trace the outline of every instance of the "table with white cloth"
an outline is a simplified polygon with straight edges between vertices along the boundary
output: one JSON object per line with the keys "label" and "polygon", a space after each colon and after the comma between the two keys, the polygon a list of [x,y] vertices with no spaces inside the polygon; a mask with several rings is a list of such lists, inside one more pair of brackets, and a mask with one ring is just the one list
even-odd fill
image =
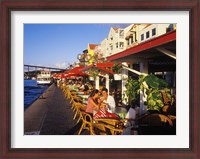
{"label": "table with white cloth", "polygon": [[88,99],[89,95],[84,94],[80,94],[77,96],[79,96],[83,99],[83,103],[86,104],[87,104]]}

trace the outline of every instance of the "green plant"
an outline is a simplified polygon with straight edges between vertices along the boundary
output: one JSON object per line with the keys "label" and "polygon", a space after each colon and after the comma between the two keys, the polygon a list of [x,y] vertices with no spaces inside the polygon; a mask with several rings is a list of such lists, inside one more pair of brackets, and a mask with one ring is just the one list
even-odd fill
{"label": "green plant", "polygon": [[137,82],[139,81],[131,78],[128,78],[128,79],[127,83],[125,87],[126,87],[126,89],[125,93],[128,98],[127,98],[124,97],[124,99],[126,102],[127,104],[128,102],[128,100],[129,98],[129,101],[133,101],[133,102],[137,100],[138,97],[139,99],[140,86],[139,82]]}
{"label": "green plant", "polygon": [[122,72],[122,68],[123,68],[121,63],[115,63],[113,67],[112,68],[113,73],[118,74],[120,74]]}
{"label": "green plant", "polygon": [[139,80],[132,79],[128,79],[128,81],[126,85],[126,94],[129,98],[131,101],[135,101],[139,96],[141,91],[146,99],[146,102],[143,104],[147,105],[147,109],[150,110],[156,110],[160,111],[161,109],[164,105],[162,94],[164,91],[166,94],[167,98],[171,98],[170,91],[167,87],[167,84],[165,80],[159,78],[154,75],[140,75],[138,79]]}
{"label": "green plant", "polygon": [[91,69],[89,72],[89,76],[94,77],[95,78],[99,75],[100,71],[96,69]]}

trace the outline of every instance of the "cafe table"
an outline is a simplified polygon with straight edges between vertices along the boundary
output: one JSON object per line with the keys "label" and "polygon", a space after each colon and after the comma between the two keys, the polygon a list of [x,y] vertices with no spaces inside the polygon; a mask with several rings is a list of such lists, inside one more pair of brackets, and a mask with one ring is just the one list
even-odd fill
{"label": "cafe table", "polygon": [[[89,95],[85,94],[78,94],[78,96],[79,96],[83,99],[83,103],[86,104],[87,104],[88,99]],[[84,92],[83,91],[83,93],[84,93]]]}

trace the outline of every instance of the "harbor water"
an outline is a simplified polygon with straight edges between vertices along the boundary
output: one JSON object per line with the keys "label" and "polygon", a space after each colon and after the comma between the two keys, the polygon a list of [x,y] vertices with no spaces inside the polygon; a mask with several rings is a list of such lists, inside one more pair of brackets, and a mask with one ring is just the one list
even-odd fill
{"label": "harbor water", "polygon": [[43,92],[50,86],[46,85],[37,85],[37,81],[35,80],[24,80],[24,109],[25,109],[29,106],[42,94],[43,94]]}

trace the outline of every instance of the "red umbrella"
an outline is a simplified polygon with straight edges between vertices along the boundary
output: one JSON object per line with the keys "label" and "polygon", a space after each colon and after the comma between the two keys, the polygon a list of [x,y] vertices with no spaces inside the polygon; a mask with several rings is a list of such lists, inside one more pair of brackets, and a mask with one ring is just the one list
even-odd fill
{"label": "red umbrella", "polygon": [[82,69],[85,67],[83,66],[78,66],[73,68],[67,72],[69,74],[73,74],[79,76],[88,76],[88,74],[81,72],[81,68]]}

